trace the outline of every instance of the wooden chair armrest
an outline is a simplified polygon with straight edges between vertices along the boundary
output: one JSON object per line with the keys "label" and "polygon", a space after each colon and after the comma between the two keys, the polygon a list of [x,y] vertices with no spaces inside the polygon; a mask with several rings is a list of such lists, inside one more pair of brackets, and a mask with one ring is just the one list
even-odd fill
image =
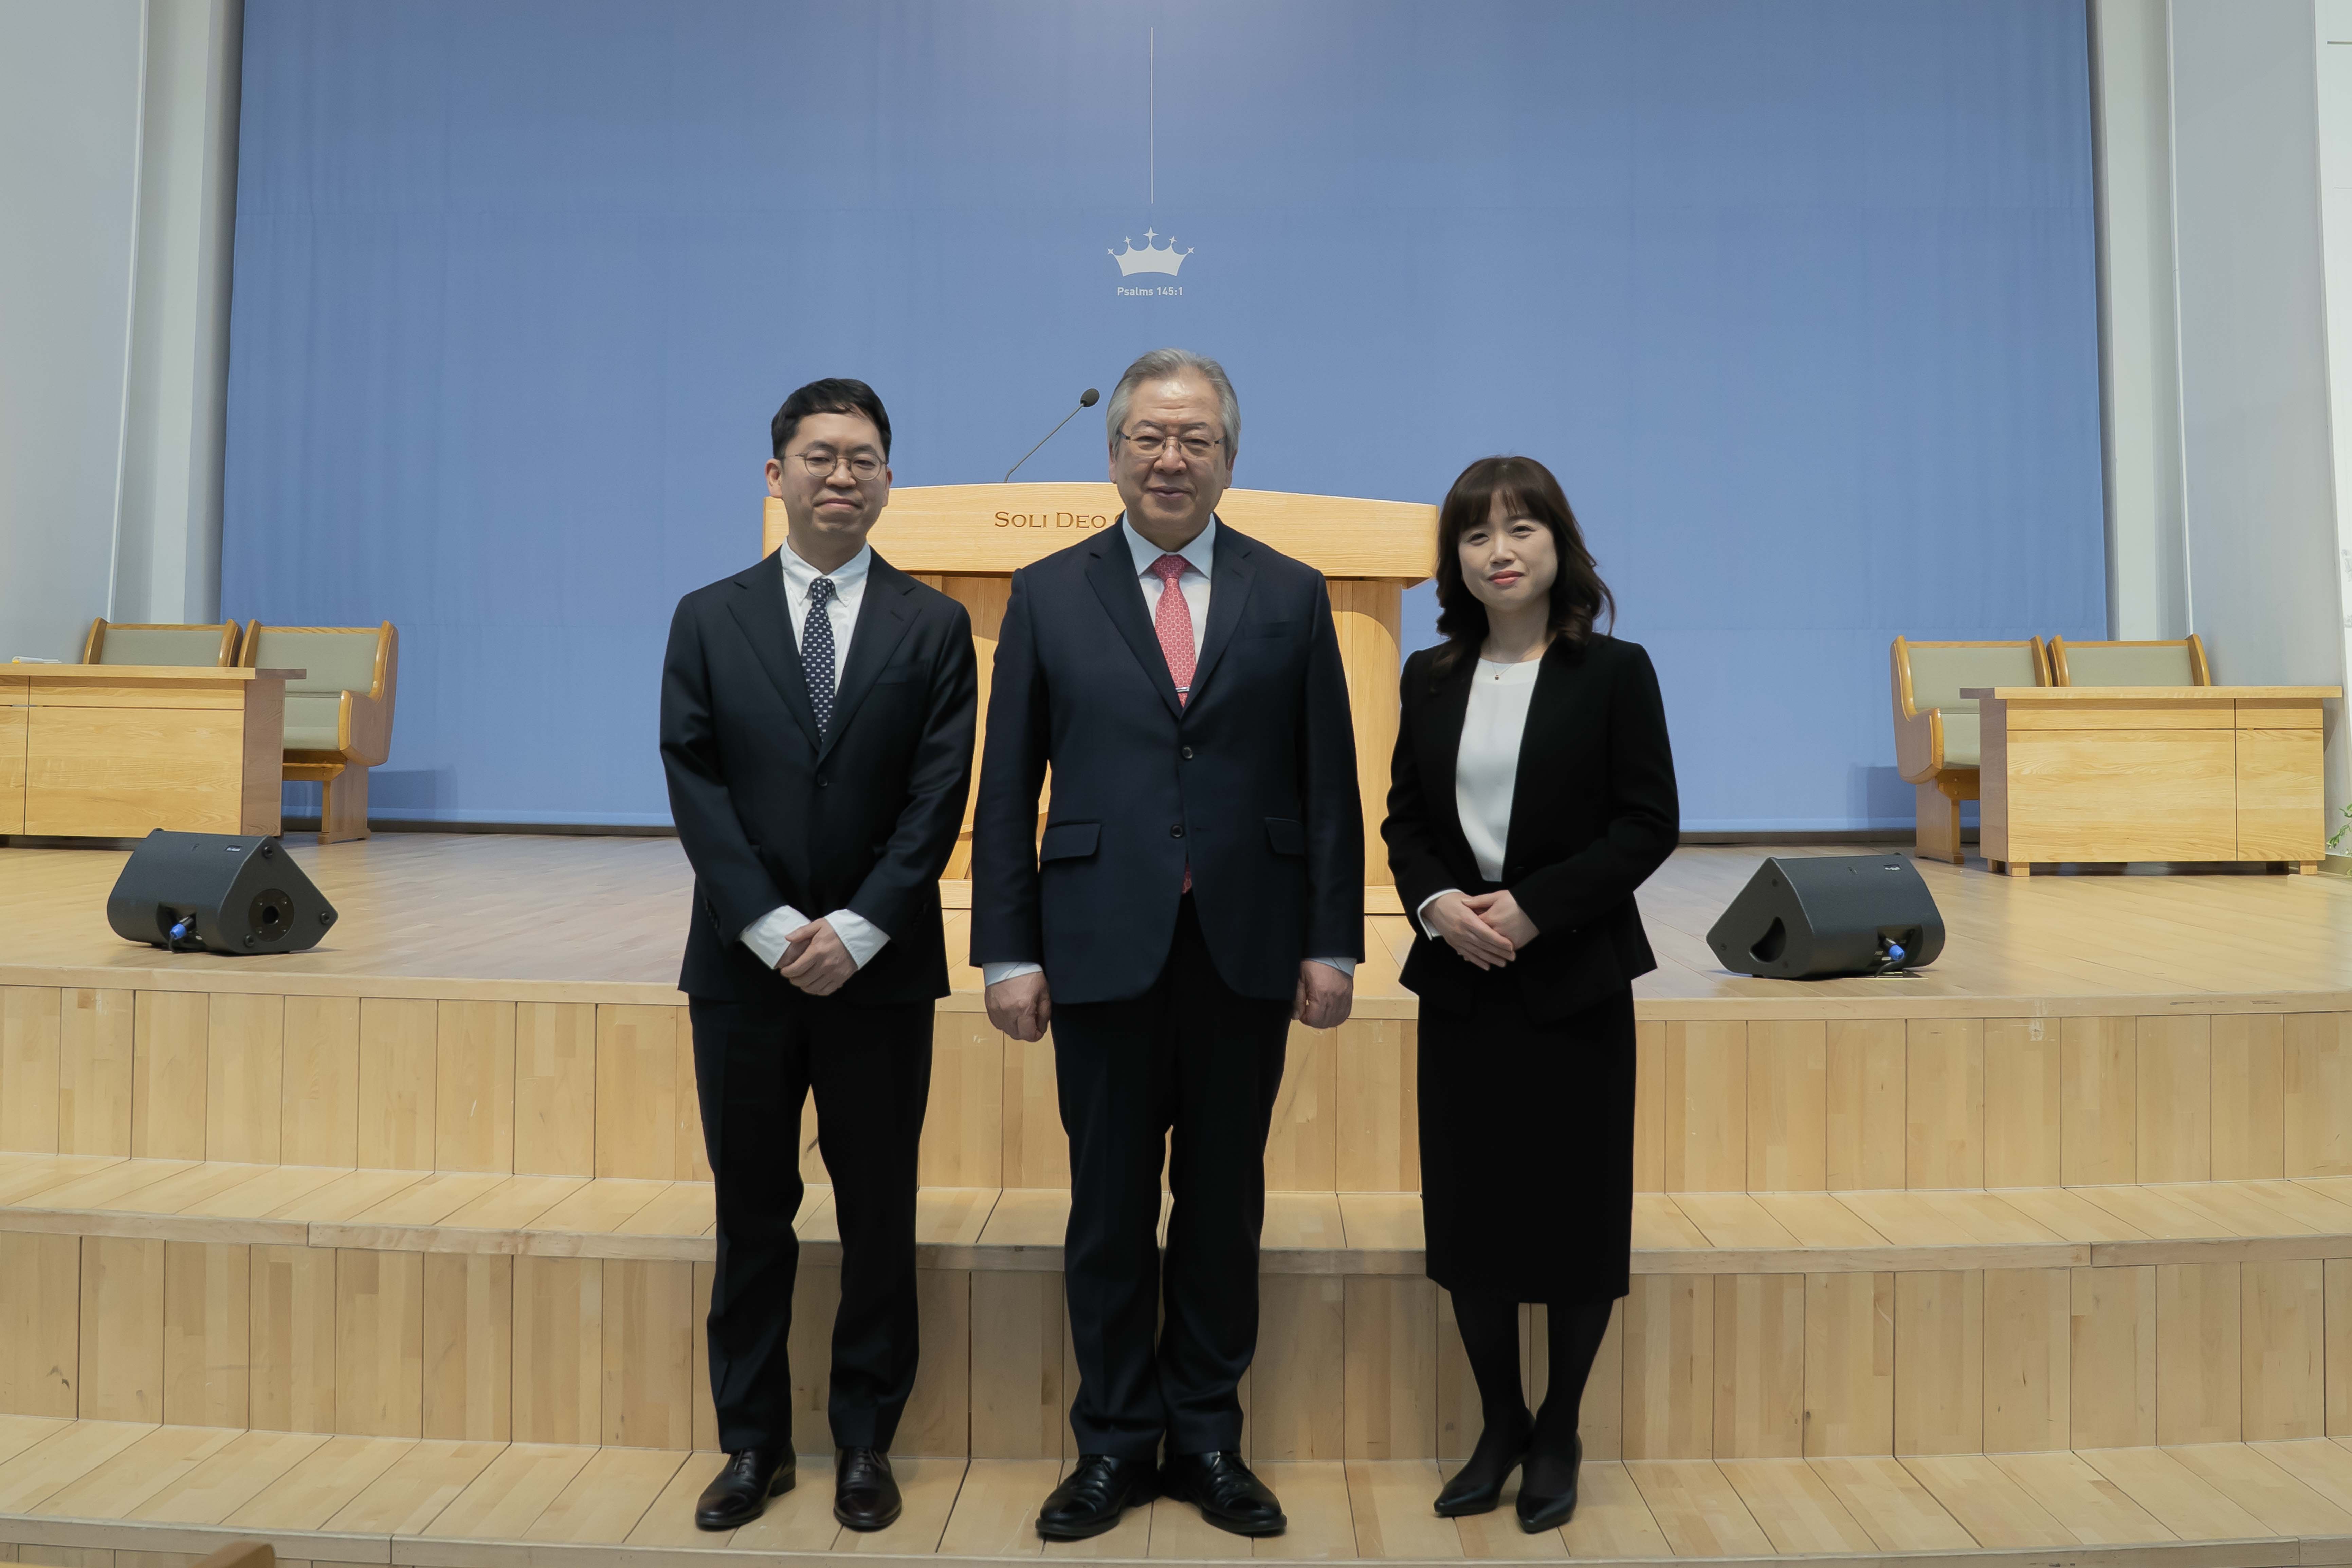
{"label": "wooden chair armrest", "polygon": [[1941,711],[1933,709],[1908,716],[1897,715],[1894,723],[1899,773],[1906,781],[1915,784],[1927,782],[1942,770],[1945,748]]}
{"label": "wooden chair armrest", "polygon": [[354,765],[372,767],[382,763],[388,758],[391,721],[391,705],[365,695],[345,689],[341,694],[338,725],[338,747]]}

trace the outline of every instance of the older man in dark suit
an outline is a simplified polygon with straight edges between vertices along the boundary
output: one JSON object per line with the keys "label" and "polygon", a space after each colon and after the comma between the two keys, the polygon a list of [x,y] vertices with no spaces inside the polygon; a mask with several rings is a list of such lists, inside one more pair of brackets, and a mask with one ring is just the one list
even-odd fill
{"label": "older man in dark suit", "polygon": [[[1240,416],[1231,382],[1213,360],[1163,349],[1130,365],[1108,401],[1109,468],[1126,507],[1117,526],[1015,574],[998,645],[974,831],[973,962],[983,966],[990,1017],[1018,1039],[1037,1040],[1050,1023],[1073,1178],[1065,1276],[1080,1386],[1070,1416],[1081,1460],[1045,1505],[1037,1527],[1049,1540],[1091,1537],[1160,1491],[1197,1502],[1210,1522],[1247,1536],[1283,1530],[1280,1504],[1241,1460],[1237,1384],[1255,1354],[1265,1149],[1292,1019],[1328,1028],[1347,1017],[1362,938],[1362,827],[1348,699],[1328,594],[1318,573],[1223,525],[1214,510],[1231,479]],[[1173,1131],[1164,1283],[1156,1240],[1163,1136]],[[1032,836],[1048,765],[1053,790],[1041,845]],[[1153,1333],[1163,1282],[1166,1328]]]}
{"label": "older man in dark suit", "polygon": [[717,1189],[719,1262],[708,1323],[711,1379],[727,1467],[701,1496],[696,1522],[715,1531],[752,1520],[794,1477],[787,1344],[795,1271],[800,1109],[813,1089],[843,1245],[842,1296],[834,1331],[828,1416],[836,1447],[835,1516],[852,1530],[882,1529],[902,1507],[887,1453],[913,1383],[919,1345],[914,1238],[918,1147],[928,1098],[935,1000],[949,991],[938,879],[954,847],[969,789],[977,689],[969,619],[961,605],[887,564],[866,542],[888,497],[890,425],[879,399],[860,381],[827,379],[796,390],[773,418],[768,482],[789,519],[786,544],[757,566],[686,595],[676,612],[662,679],[661,746],[674,816],[696,880],[681,988],[688,994],[700,1111]]}

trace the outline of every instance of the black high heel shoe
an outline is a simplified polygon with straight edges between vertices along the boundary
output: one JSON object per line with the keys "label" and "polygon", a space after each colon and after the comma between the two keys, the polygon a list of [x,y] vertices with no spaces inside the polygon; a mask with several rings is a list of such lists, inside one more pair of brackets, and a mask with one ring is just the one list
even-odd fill
{"label": "black high heel shoe", "polygon": [[1532,1433],[1532,1420],[1523,1415],[1517,1426],[1500,1431],[1491,1423],[1483,1430],[1471,1457],[1441,1490],[1433,1505],[1440,1517],[1461,1517],[1489,1512],[1498,1506],[1505,1482],[1526,1456]]}
{"label": "black high heel shoe", "polygon": [[1524,1475],[1517,1501],[1517,1513],[1524,1531],[1534,1533],[1563,1525],[1572,1518],[1578,1503],[1578,1486],[1581,1457],[1580,1435],[1574,1437],[1565,1487],[1559,1491],[1548,1493],[1537,1491],[1528,1484],[1535,1468],[1531,1463]]}

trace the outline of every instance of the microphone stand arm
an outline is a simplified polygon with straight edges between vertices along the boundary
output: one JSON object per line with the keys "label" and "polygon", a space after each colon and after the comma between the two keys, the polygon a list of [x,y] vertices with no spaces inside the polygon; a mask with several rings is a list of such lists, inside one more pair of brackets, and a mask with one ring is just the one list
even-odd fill
{"label": "microphone stand arm", "polygon": [[1082,403],[1075,407],[1043,438],[1006,472],[1002,482],[1009,482],[1013,473],[1022,466],[1079,412],[1089,405]]}

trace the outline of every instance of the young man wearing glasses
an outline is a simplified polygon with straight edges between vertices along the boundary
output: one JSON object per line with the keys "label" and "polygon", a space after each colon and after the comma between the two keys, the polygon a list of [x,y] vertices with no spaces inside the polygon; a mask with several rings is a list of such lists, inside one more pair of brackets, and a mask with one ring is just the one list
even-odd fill
{"label": "young man wearing glasses", "polygon": [[[1243,1463],[1237,1384],[1255,1352],[1265,1144],[1292,1020],[1326,1029],[1347,1018],[1362,939],[1363,836],[1349,702],[1327,590],[1318,572],[1226,527],[1214,510],[1230,480],[1240,421],[1232,384],[1213,360],[1162,349],[1131,364],[1108,400],[1109,465],[1126,508],[1118,525],[1014,574],[998,644],[974,833],[973,963],[982,965],[990,1018],[1016,1039],[1037,1040],[1050,1024],[1073,1184],[1065,1272],[1078,1386],[1070,1418],[1080,1460],[1044,1505],[1037,1529],[1049,1540],[1097,1536],[1158,1492],[1197,1503],[1208,1521],[1244,1536],[1277,1534],[1286,1523],[1277,1499]],[[1163,1270],[1156,1240],[1163,1137],[1172,1130],[1162,1328],[1154,1339]],[[1034,837],[1038,798],[1049,765],[1053,787],[1042,843]]]}
{"label": "young man wearing glasses", "polygon": [[788,516],[787,542],[768,561],[683,597],[670,632],[663,680],[660,743],[674,818],[696,879],[680,988],[688,994],[699,1109],[717,1194],[718,1263],[708,1322],[710,1375],[727,1466],[700,1497],[697,1524],[717,1531],[745,1523],[794,1482],[788,1338],[796,1262],[801,1108],[813,1089],[843,1247],[841,1301],[834,1330],[828,1418],[836,1449],[835,1514],[849,1529],[880,1530],[901,1512],[887,1452],[915,1379],[919,1339],[915,1253],[918,1146],[929,1093],[934,1002],[950,992],[938,881],[954,847],[968,795],[974,738],[976,672],[968,613],[952,600],[887,564],[866,542],[888,499],[890,425],[879,398],[861,381],[828,378],[794,391],[773,417],[767,483]]}

